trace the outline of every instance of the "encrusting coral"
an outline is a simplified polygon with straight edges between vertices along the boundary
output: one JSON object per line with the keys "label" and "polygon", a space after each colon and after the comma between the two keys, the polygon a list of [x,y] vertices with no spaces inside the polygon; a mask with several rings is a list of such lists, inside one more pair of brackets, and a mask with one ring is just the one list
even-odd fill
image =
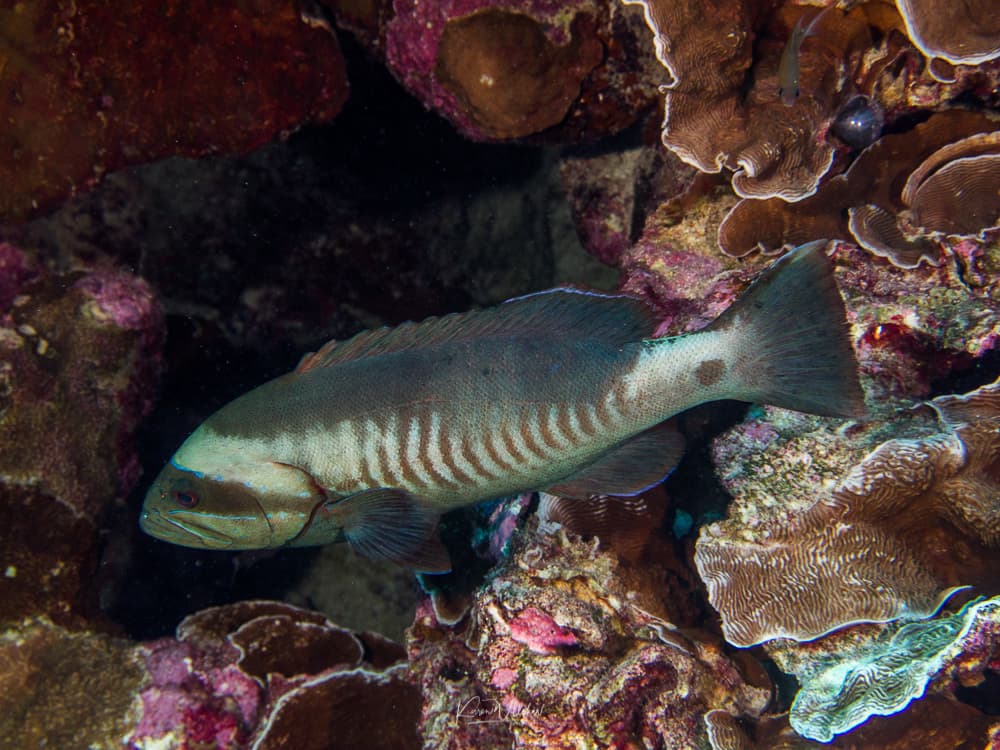
{"label": "encrusting coral", "polygon": [[4,575],[0,580],[0,622],[18,622],[22,617],[45,615],[64,625],[91,613],[97,603],[92,584],[98,559],[98,524],[115,499],[124,498],[140,476],[133,440],[139,421],[150,411],[160,363],[163,329],[162,314],[149,286],[135,275],[113,271],[65,274],[48,273],[37,261],[11,244],[0,243],[0,545]]}

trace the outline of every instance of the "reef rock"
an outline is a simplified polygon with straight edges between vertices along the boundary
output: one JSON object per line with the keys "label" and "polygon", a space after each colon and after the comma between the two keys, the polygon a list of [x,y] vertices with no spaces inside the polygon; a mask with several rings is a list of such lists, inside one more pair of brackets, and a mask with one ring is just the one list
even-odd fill
{"label": "reef rock", "polygon": [[330,0],[339,24],[352,30],[383,58],[395,77],[426,106],[438,112],[470,139],[492,141],[531,138],[548,142],[574,141],[612,133],[624,128],[653,107],[656,97],[655,62],[647,46],[639,43],[643,32],[641,14],[610,0],[580,0],[556,4],[536,1],[454,0],[447,2],[378,2],[365,5]]}
{"label": "reef rock", "polygon": [[738,715],[756,717],[764,710],[770,695],[769,680],[752,662],[742,663],[726,655],[718,642],[704,632],[672,625],[667,588],[652,566],[628,567],[594,543],[566,535],[564,531],[541,535],[530,528],[514,553],[477,592],[470,617],[455,629],[439,624],[430,605],[421,606],[408,638],[409,657],[423,696],[421,728],[426,745],[441,748],[496,747],[696,747],[706,739],[701,715],[716,707]]}
{"label": "reef rock", "polygon": [[304,4],[268,0],[251,4],[132,2],[120,5],[86,0],[66,4],[52,0],[30,0],[0,9],[0,120],[5,124],[0,144],[0,220],[20,220],[50,208],[56,201],[89,188],[108,171],[173,155],[194,156],[220,152],[245,153],[307,121],[329,121],[346,101],[347,86],[342,56],[329,27],[304,15]]}
{"label": "reef rock", "polygon": [[63,274],[48,273],[13,245],[0,243],[0,525],[2,621],[15,622],[26,616],[46,615],[62,625],[79,617],[94,605],[90,582],[97,562],[98,524],[111,503],[126,496],[138,478],[140,469],[132,440],[140,419],[149,412],[160,363],[163,327],[160,309],[146,283],[121,271],[101,270]]}
{"label": "reef rock", "polygon": [[69,632],[43,619],[29,620],[0,634],[0,743],[5,747],[76,747],[181,750],[202,746],[225,750],[294,748],[321,750],[330,747],[404,749],[420,747],[416,733],[420,696],[407,678],[404,648],[373,633],[356,633],[338,627],[318,614],[277,602],[250,601],[198,612],[182,621],[175,637],[139,644],[89,631]]}

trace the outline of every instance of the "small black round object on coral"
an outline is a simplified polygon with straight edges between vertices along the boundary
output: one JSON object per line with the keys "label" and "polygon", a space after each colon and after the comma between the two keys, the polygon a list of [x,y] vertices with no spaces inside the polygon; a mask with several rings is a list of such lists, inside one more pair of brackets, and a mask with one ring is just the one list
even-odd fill
{"label": "small black round object on coral", "polygon": [[831,133],[844,143],[854,149],[862,149],[872,144],[880,136],[884,123],[884,117],[881,107],[875,102],[862,95],[852,97],[839,112],[833,122],[830,129]]}

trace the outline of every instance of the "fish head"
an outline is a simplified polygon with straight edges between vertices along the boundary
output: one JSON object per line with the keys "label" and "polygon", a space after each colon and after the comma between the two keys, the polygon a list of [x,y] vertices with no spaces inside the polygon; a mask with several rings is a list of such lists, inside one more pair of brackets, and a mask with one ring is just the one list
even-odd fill
{"label": "fish head", "polygon": [[149,535],[180,546],[231,551],[275,548],[289,545],[308,526],[316,508],[327,501],[325,494],[306,472],[287,464],[265,461],[257,463],[236,460],[226,471],[207,471],[181,464],[175,456],[162,470],[147,492],[140,517],[140,528]]}

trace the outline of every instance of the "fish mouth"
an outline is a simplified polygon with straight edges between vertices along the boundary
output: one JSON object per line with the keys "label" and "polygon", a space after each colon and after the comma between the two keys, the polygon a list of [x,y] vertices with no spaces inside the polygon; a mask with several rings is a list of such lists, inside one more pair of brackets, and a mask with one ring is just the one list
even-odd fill
{"label": "fish mouth", "polygon": [[[143,510],[140,519],[140,527],[146,534],[183,546],[214,549],[231,547],[234,541],[228,536],[196,522],[189,517],[177,520],[155,508],[151,510]],[[177,531],[182,532],[179,539]]]}

